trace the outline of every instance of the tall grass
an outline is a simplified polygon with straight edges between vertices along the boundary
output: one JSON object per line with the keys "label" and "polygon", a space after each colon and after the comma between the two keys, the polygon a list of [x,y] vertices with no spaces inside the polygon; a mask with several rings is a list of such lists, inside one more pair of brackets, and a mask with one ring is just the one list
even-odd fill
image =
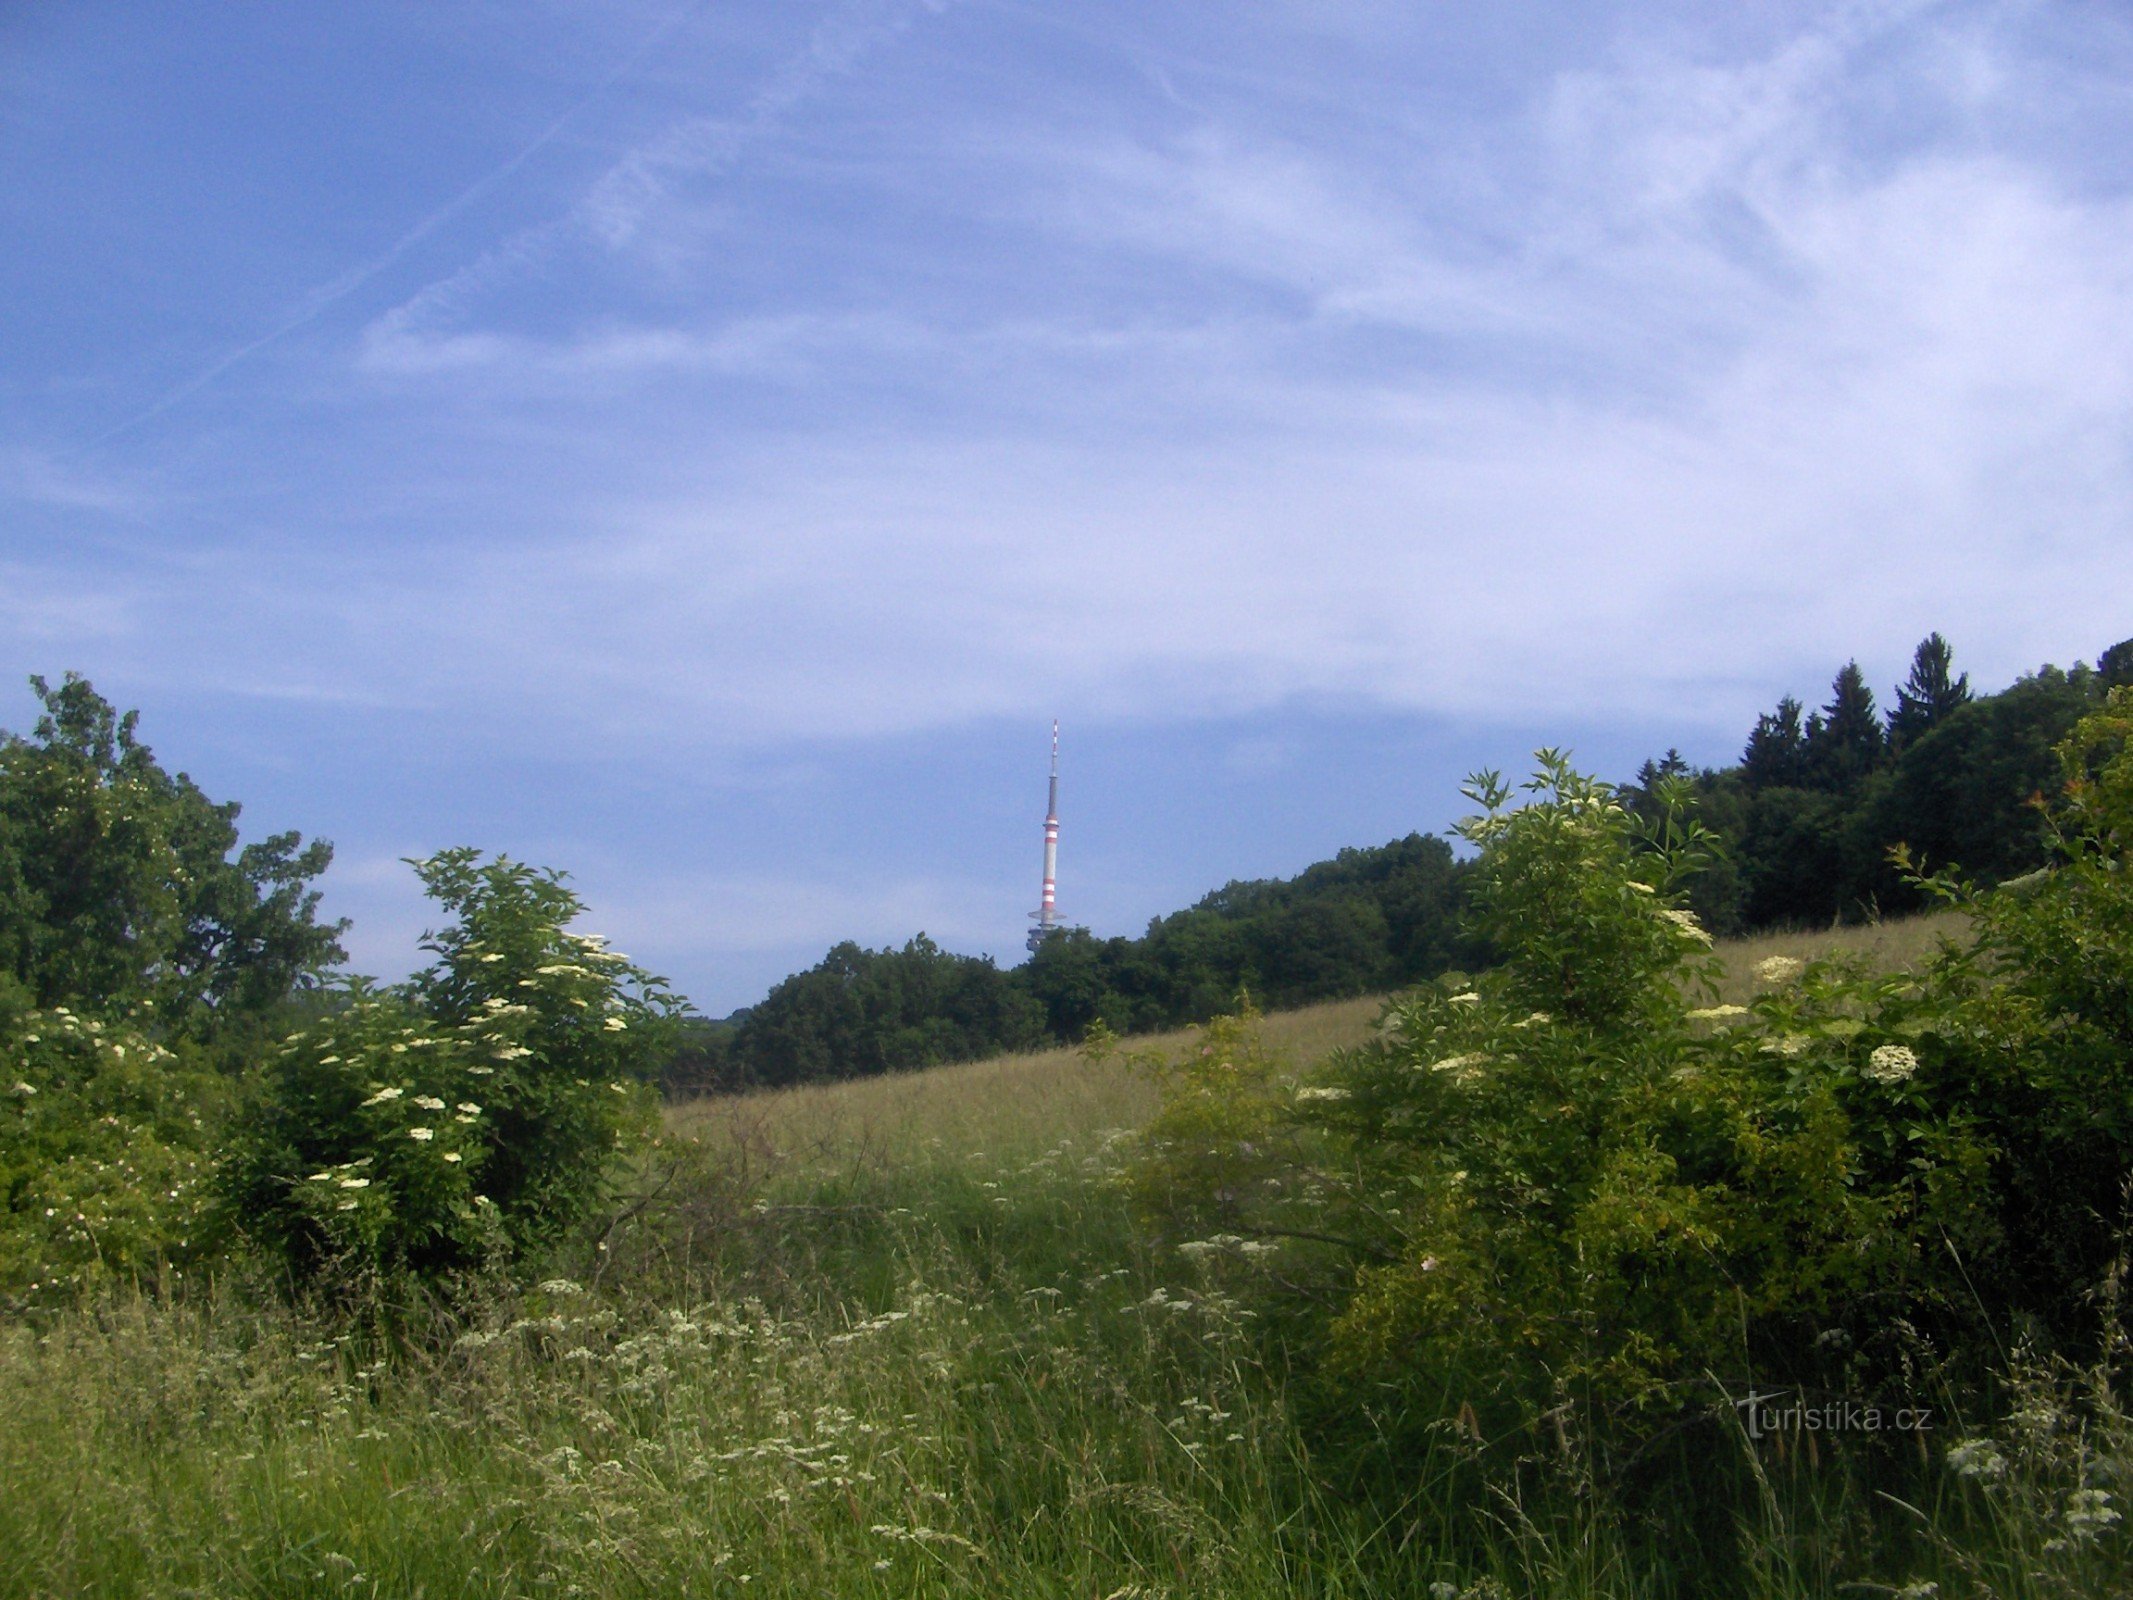
{"label": "tall grass", "polygon": [[384,1354],[362,1331],[267,1309],[251,1293],[200,1294],[177,1306],[137,1296],[99,1304],[41,1331],[18,1325],[0,1334],[0,1594],[686,1594],[895,1595],[1360,1594],[1360,1534],[1313,1510],[1305,1452],[1238,1306],[1135,1252],[1116,1202],[1082,1159],[1063,1149],[1019,1165],[967,1168],[962,1181],[880,1190],[869,1205],[788,1202],[752,1208],[685,1294],[660,1303],[612,1275],[601,1293],[564,1279],[494,1304],[454,1339]]}
{"label": "tall grass", "polygon": [[[538,1289],[478,1292],[428,1338],[384,1340],[365,1323],[293,1309],[243,1280],[110,1297],[0,1334],[0,1596],[1023,1596],[1110,1600],[1195,1596],[1629,1597],[1708,1594],[1693,1567],[1668,1574],[1640,1561],[1628,1519],[1559,1471],[1551,1488],[1475,1487],[1467,1443],[1452,1430],[1410,1465],[1411,1485],[1367,1510],[1327,1491],[1291,1373],[1209,1263],[1149,1248],[1116,1181],[1124,1137],[1154,1104],[1145,1072],[1066,1051],[675,1108],[630,1205],[575,1245]],[[2027,1431],[1981,1443],[1917,1510],[1862,1505],[1848,1479],[1747,1440],[1707,1469],[1764,1475],[1770,1490],[1729,1594],[1828,1596],[1863,1525],[1877,1517],[1918,1523],[1904,1564],[1846,1592],[2065,1596],[2133,1593],[2105,1557],[2115,1485],[2133,1480],[2133,1432],[2104,1374],[2030,1372]],[[1266,1033],[1299,1064],[1368,1035],[1377,1004],[1355,1000],[1267,1019]],[[1931,924],[1823,936],[1899,963],[1931,951]],[[1798,941],[1755,941],[1727,952],[1737,975]]]}

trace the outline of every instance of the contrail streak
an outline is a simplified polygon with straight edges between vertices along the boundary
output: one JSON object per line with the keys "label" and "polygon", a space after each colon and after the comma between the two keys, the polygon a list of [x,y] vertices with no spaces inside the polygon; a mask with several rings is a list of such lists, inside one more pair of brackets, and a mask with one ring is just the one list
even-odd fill
{"label": "contrail streak", "polygon": [[426,216],[379,255],[352,268],[308,293],[296,309],[260,336],[240,346],[148,406],[91,440],[87,448],[96,448],[157,417],[209,385],[249,357],[309,323],[402,258],[407,253],[509,177],[554,140],[576,118],[632,74],[656,48],[681,27],[709,9],[712,0],[700,0],[667,18],[617,67],[519,151]]}

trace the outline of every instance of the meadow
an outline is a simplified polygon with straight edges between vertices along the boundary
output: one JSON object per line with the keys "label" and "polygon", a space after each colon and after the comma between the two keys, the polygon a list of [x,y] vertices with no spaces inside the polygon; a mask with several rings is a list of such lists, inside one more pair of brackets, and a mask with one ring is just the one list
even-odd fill
{"label": "meadow", "polygon": [[[1524,1505],[1498,1488],[1476,1503],[1453,1438],[1396,1505],[1333,1494],[1278,1346],[1203,1260],[1151,1244],[1119,1182],[1133,1134],[1158,1104],[1152,1061],[1193,1049],[1190,1029],[1099,1058],[1068,1050],[672,1107],[624,1205],[576,1240],[534,1289],[473,1288],[455,1312],[411,1302],[381,1321],[281,1303],[239,1267],[212,1281],[144,1286],[0,1329],[0,1595],[531,1595],[1173,1596],[1621,1596],[1698,1592],[1696,1575],[1642,1562],[1590,1507]],[[1856,1535],[1857,1507],[1797,1520],[1816,1501],[1810,1467],[1744,1442],[1722,1472],[1784,1475],[1748,1536],[1752,1593],[1825,1594],[1828,1541]],[[1955,1574],[1966,1561],[2008,1593],[2071,1593],[2048,1559],[2022,1565],[2024,1526],[1950,1479],[1947,1501],[1915,1512],[1929,1533],[1906,1558]],[[1744,988],[1756,962],[1843,946],[1889,969],[1922,959],[1955,924],[1943,918],[1726,946],[1726,984]],[[1265,1018],[1264,1041],[1298,1070],[1376,1029],[1382,1003],[1357,999]],[[2122,1420],[2082,1436],[2092,1454],[2126,1446]],[[1878,1592],[1934,1593],[1899,1571]]]}

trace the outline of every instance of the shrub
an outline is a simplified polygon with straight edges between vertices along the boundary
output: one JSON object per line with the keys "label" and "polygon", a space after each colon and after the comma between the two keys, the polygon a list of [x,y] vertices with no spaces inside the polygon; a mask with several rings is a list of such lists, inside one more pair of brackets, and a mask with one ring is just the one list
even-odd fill
{"label": "shrub", "polygon": [[[2088,1298],[2110,1265],[2133,1155],[2133,901],[2126,856],[2133,839],[2133,694],[2121,690],[2061,748],[2069,783],[2049,819],[2058,865],[2030,882],[1987,893],[1940,884],[1973,910],[1977,934],[1917,975],[1878,976],[1842,963],[1768,963],[1750,1006],[1711,1006],[1709,942],[1679,896],[1709,845],[1669,788],[1641,822],[1612,792],[1546,751],[1523,806],[1490,774],[1468,789],[1483,809],[1460,829],[1478,848],[1476,924],[1503,956],[1494,971],[1432,982],[1390,1007],[1376,1043],[1335,1057],[1318,1082],[1270,1096],[1263,1074],[1183,1071],[1142,1155],[1141,1186],[1220,1198],[1228,1227],[1298,1240],[1268,1278],[1328,1297],[1321,1354],[1348,1393],[1493,1436],[1586,1440],[1591,1462],[1622,1464],[1758,1383],[1857,1397],[1986,1375],[2011,1318],[2069,1340],[2094,1336]],[[1259,1171],[1275,1151],[1294,1152],[1287,1182]],[[1337,1269],[1323,1255],[1337,1240],[1349,1247]]]}
{"label": "shrub", "polygon": [[0,998],[0,1298],[21,1305],[47,1300],[112,1276],[154,1279],[166,1265],[189,1260],[205,1248],[210,1220],[208,1137],[224,1095],[224,1082],[149,1039],[128,1020],[106,1021],[65,1006],[34,1008]]}
{"label": "shrub", "polygon": [[607,949],[600,938],[567,931],[582,906],[559,874],[457,848],[413,864],[428,891],[456,920],[424,943],[438,960],[403,987],[347,984],[335,1010],[285,1040],[261,1075],[222,1182],[237,1223],[304,1280],[326,1269],[429,1278],[517,1256],[553,1240],[599,1205],[618,1155],[650,1125],[650,1093],[643,1082],[671,1050],[676,1008],[663,983]]}

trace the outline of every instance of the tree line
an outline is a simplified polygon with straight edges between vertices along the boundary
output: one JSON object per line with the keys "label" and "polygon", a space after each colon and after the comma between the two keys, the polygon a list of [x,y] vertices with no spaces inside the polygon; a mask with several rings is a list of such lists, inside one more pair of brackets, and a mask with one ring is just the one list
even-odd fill
{"label": "tree line", "polygon": [[1241,990],[1280,1008],[1407,985],[1483,953],[1459,932],[1464,869],[1443,839],[1412,833],[1382,846],[1348,849],[1292,878],[1232,882],[1184,910],[1154,920],[1142,937],[1101,937],[1079,927],[1049,937],[1021,967],[1001,970],[990,958],[956,955],[921,933],[903,946],[872,950],[841,942],[814,967],[781,981],[761,1003],[724,1021],[692,1020],[664,1082],[671,1093],[767,1086],[897,1071],[1082,1040],[1095,1025],[1122,1035],[1198,1022],[1230,1007]]}
{"label": "tree line", "polygon": [[[1486,968],[1498,958],[1488,939],[1467,930],[1468,867],[1442,838],[1416,833],[1380,846],[1347,849],[1291,878],[1234,881],[1131,938],[1064,929],[1016,969],[946,951],[922,933],[898,949],[839,943],[816,966],[780,982],[760,1004],[720,1021],[694,1017],[663,1077],[669,1093],[692,1093],[870,1075],[1076,1042],[1097,1026],[1120,1036],[1202,1022],[1231,1008],[1241,991],[1271,1009],[1399,989],[1450,971]],[[1929,869],[1954,868],[1988,884],[2035,870],[2047,859],[2034,801],[2057,781],[2054,747],[2112,686],[2133,682],[2133,639],[2103,650],[2096,666],[2041,667],[1998,693],[1976,694],[1939,632],[1922,641],[1885,714],[1855,660],[1836,672],[1827,702],[1811,709],[1789,694],[1751,728],[1737,764],[1695,770],[1676,750],[1647,762],[1620,793],[1632,811],[1656,816],[1664,780],[1686,780],[1715,853],[1688,893],[1702,923],[1721,936],[1917,911],[1922,898],[1891,858],[1898,845]]]}
{"label": "tree line", "polygon": [[1716,835],[1721,854],[1690,889],[1692,907],[1707,926],[1720,936],[1910,913],[1925,902],[1894,860],[1898,846],[1929,869],[1954,868],[1986,884],[2016,877],[2045,865],[2047,854],[2036,802],[2058,782],[2054,748],[2112,687],[2133,681],[2133,639],[2104,650],[2096,666],[2042,667],[1996,694],[1976,695],[1937,631],[1917,645],[1907,677],[1884,715],[1855,660],[1837,670],[1826,703],[1810,711],[1789,694],[1756,721],[1737,765],[1693,771],[1676,750],[1644,765],[1624,793],[1633,810],[1655,812],[1657,784],[1671,776],[1690,780],[1700,821]]}

